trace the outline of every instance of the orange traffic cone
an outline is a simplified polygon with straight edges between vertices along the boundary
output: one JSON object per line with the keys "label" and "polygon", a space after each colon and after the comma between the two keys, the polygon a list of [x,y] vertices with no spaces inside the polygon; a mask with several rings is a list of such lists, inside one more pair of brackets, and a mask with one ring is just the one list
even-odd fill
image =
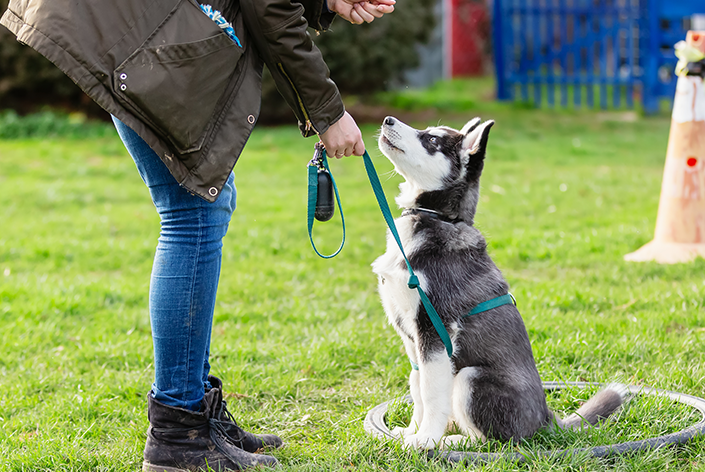
{"label": "orange traffic cone", "polygon": [[[681,75],[678,79],[673,108],[671,126],[654,239],[636,251],[623,257],[628,261],[655,261],[661,263],[671,263],[688,262],[699,256],[705,258],[705,85],[702,77]],[[705,52],[705,32],[688,31],[685,44],[680,49],[687,49],[690,54],[700,58]]]}

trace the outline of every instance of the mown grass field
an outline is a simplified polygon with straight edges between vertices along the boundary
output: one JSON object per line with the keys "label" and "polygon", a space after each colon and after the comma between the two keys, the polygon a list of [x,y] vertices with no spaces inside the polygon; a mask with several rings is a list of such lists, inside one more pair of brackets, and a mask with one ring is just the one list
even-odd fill
{"label": "mown grass field", "polygon": [[[147,304],[149,272],[160,225],[147,191],[116,134],[103,137],[0,140],[0,471],[139,471],[147,424],[145,396],[152,381],[152,353]],[[669,117],[644,118],[622,113],[536,111],[476,101],[465,112],[451,111],[440,122],[458,127],[474,115],[494,119],[477,223],[488,239],[492,256],[511,284],[527,326],[543,380],[608,382],[614,380],[705,396],[705,261],[669,266],[623,262],[622,256],[652,239],[669,127]],[[385,249],[385,227],[359,158],[331,162],[343,199],[348,235],[343,253],[331,261],[319,259],[311,250],[306,233],[306,166],[315,141],[301,139],[294,126],[256,130],[235,170],[239,202],[225,243],[212,346],[212,371],[224,380],[231,410],[246,428],[280,433],[288,447],[274,453],[287,471],[350,470],[446,470],[458,467],[403,450],[398,444],[368,438],[361,423],[370,407],[405,394],[409,366],[399,339],[385,320],[369,265]],[[578,471],[705,470],[705,440],[683,446],[603,460],[581,457],[541,460],[524,465],[496,464],[485,470]],[[538,437],[520,447],[527,451],[642,438],[692,424],[700,416],[662,402],[646,402],[620,413],[615,428],[585,436]],[[399,181],[373,144],[377,126],[364,126],[365,138],[391,201]],[[315,227],[319,249],[331,251],[338,246],[340,227],[328,222]],[[582,397],[579,391],[551,400],[557,409],[572,410]],[[438,123],[434,120],[415,123],[418,128]],[[406,414],[400,406],[395,412],[397,421]]]}

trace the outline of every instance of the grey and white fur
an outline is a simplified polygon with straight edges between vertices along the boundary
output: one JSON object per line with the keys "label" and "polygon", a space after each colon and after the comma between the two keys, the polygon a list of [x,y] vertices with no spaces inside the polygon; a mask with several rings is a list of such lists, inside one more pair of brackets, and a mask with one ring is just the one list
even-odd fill
{"label": "grey and white fur", "polygon": [[[560,427],[578,429],[607,417],[623,403],[627,391],[615,385],[606,387],[568,418],[560,419],[549,410],[523,321],[515,305],[506,305],[464,318],[477,304],[508,293],[508,284],[488,254],[486,240],[473,224],[479,197],[479,180],[483,169],[489,132],[495,122],[473,119],[459,131],[446,127],[417,130],[392,117],[387,117],[382,124],[379,147],[405,179],[395,202],[406,211],[395,221],[407,256],[425,291],[449,332],[453,345],[453,357],[449,357],[415,290],[406,287],[409,276],[399,248],[388,232],[387,251],[371,265],[379,280],[379,291],[387,317],[402,339],[408,356],[420,368],[411,372],[409,382],[414,405],[413,415],[409,427],[393,429],[407,446],[428,449],[462,441],[492,438],[508,441],[530,436],[542,428]],[[452,425],[461,431],[461,435],[443,436]]]}

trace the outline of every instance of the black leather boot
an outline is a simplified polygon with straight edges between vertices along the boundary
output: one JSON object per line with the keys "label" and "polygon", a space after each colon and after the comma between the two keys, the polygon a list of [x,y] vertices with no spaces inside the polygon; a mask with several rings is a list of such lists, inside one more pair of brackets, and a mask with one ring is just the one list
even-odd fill
{"label": "black leather boot", "polygon": [[212,388],[206,394],[203,401],[204,411],[196,412],[168,406],[154,399],[150,393],[148,397],[148,413],[150,424],[144,453],[143,472],[188,472],[204,470],[213,470],[219,472],[239,470],[259,466],[275,466],[278,462],[274,457],[246,452],[231,442],[224,428],[225,423],[217,418],[222,410],[222,394],[220,388]]}
{"label": "black leather boot", "polygon": [[[221,402],[222,411],[216,416],[223,424],[223,428],[233,443],[242,449],[249,452],[255,452],[264,448],[277,448],[281,447],[283,443],[282,439],[273,434],[269,434],[257,435],[246,431],[238,426],[233,416],[227,409],[226,400]],[[209,375],[208,380],[214,389],[218,389],[222,390],[222,381],[215,376]]]}

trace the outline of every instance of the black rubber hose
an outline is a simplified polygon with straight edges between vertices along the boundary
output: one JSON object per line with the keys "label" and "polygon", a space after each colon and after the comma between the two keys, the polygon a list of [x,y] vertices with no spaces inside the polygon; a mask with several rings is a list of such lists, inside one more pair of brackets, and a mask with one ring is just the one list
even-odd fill
{"label": "black rubber hose", "polygon": [[[700,411],[702,417],[699,422],[678,432],[658,437],[604,446],[597,446],[590,448],[564,449],[537,452],[525,455],[517,452],[497,453],[484,453],[457,451],[429,451],[429,457],[438,457],[454,462],[482,462],[487,463],[499,461],[524,462],[535,457],[558,457],[576,455],[585,455],[589,457],[606,457],[636,451],[649,450],[671,445],[684,443],[698,436],[705,434],[705,399],[685,394],[643,387],[627,386],[630,393],[634,395],[666,397],[680,403],[686,404]],[[366,416],[364,423],[364,429],[373,436],[385,439],[396,439],[386,425],[385,418],[389,402],[385,402],[371,409]],[[543,382],[545,390],[555,390],[565,388],[569,386],[585,387],[590,386],[600,386],[600,384],[581,382]],[[411,399],[408,395],[405,400],[411,403]]]}

